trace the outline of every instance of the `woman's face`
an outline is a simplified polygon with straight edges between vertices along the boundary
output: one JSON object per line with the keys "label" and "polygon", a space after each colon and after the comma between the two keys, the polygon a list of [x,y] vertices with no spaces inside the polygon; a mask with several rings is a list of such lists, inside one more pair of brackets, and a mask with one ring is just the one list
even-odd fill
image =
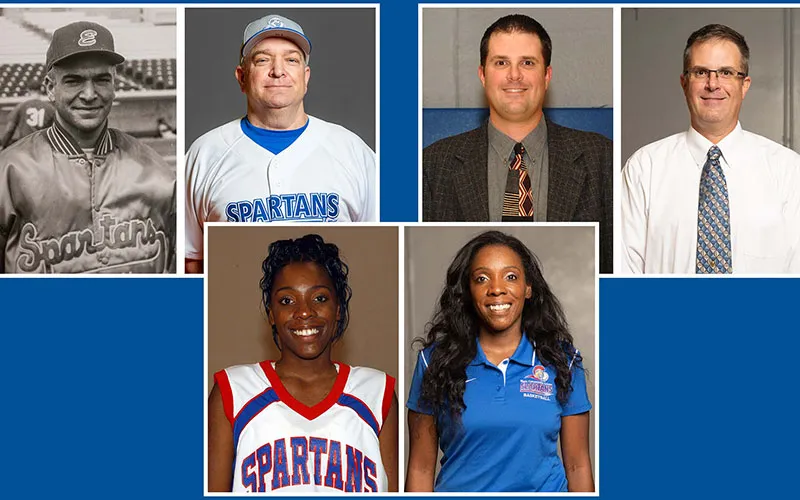
{"label": "woman's face", "polygon": [[522,261],[518,254],[509,247],[501,245],[491,245],[482,248],[474,257],[470,270],[470,290],[474,306],[481,323],[481,333],[499,333],[520,328],[525,299],[531,297],[531,288],[526,282]]}
{"label": "woman's face", "polygon": [[277,274],[274,281],[269,304],[269,321],[277,330],[283,356],[291,355],[304,359],[315,359],[324,353],[329,353],[329,348],[336,333],[339,311],[338,302],[333,283],[325,270],[314,262],[298,262],[286,265]]}

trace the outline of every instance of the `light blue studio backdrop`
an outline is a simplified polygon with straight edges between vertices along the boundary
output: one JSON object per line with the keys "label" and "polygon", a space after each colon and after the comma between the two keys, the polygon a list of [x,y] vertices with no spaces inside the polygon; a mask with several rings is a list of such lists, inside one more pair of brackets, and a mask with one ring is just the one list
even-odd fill
{"label": "light blue studio backdrop", "polygon": [[[481,126],[488,118],[489,113],[488,109],[423,109],[423,148],[438,140],[470,130]],[[613,140],[613,108],[548,108],[543,110],[547,118],[562,126],[599,133]]]}
{"label": "light blue studio backdrop", "polygon": [[[4,317],[0,353],[5,381],[1,417],[3,498],[150,499],[200,499],[203,495],[203,411],[205,399],[203,361],[203,280],[187,278],[103,279],[0,279]],[[795,451],[800,443],[795,407],[798,392],[795,354],[800,348],[795,312],[800,281],[785,279],[600,279],[599,405],[599,471],[600,498],[610,500],[704,498],[747,499],[789,499],[797,464]]]}

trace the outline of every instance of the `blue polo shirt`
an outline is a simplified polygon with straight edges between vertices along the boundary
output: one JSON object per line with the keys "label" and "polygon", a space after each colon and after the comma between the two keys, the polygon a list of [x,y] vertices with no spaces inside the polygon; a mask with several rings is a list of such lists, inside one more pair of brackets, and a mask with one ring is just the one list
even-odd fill
{"label": "blue polo shirt", "polygon": [[[563,465],[557,454],[557,446],[562,417],[586,412],[591,408],[586,389],[585,373],[580,363],[572,363],[572,391],[565,405],[561,405],[556,398],[555,371],[552,367],[544,367],[537,359],[532,345],[524,335],[514,354],[497,366],[488,361],[479,343],[476,358],[467,366],[464,399],[466,408],[462,414],[462,426],[456,425],[445,412],[436,416],[440,447],[443,453],[441,468],[434,487],[436,492],[552,492],[567,491],[567,483]],[[419,401],[424,373],[435,345],[419,353],[407,404],[408,409],[425,414],[433,413]]]}

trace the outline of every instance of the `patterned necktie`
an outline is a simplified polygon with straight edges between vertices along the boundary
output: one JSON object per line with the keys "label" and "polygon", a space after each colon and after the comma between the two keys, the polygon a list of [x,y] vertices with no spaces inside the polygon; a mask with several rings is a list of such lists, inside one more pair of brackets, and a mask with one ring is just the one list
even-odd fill
{"label": "patterned necktie", "polygon": [[698,217],[698,229],[696,267],[696,274],[731,274],[732,272],[729,202],[725,176],[719,159],[721,155],[720,149],[715,145],[709,149],[707,159],[702,171],[699,192]]}
{"label": "patterned necktie", "polygon": [[533,217],[533,206],[531,184],[523,158],[525,152],[525,148],[521,143],[517,143],[514,148],[515,155],[509,167],[511,170],[515,170],[519,172],[519,187],[517,193],[513,193],[505,192],[503,203],[503,216]]}

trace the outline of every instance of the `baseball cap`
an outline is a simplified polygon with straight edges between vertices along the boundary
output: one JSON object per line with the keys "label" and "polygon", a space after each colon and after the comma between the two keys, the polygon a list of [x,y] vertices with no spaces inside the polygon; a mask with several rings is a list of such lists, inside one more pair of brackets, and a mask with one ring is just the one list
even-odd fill
{"label": "baseball cap", "polygon": [[126,60],[123,56],[115,52],[113,36],[107,28],[97,23],[86,21],[78,21],[59,28],[54,31],[46,57],[46,70],[49,71],[53,65],[73,55],[85,53],[100,53],[105,55],[115,64],[120,64]]}
{"label": "baseball cap", "polygon": [[300,47],[305,54],[306,64],[310,56],[311,48],[311,43],[304,33],[302,27],[294,21],[279,15],[270,14],[248,24],[245,28],[240,56],[243,58],[262,40],[269,37],[280,37],[288,39]]}

